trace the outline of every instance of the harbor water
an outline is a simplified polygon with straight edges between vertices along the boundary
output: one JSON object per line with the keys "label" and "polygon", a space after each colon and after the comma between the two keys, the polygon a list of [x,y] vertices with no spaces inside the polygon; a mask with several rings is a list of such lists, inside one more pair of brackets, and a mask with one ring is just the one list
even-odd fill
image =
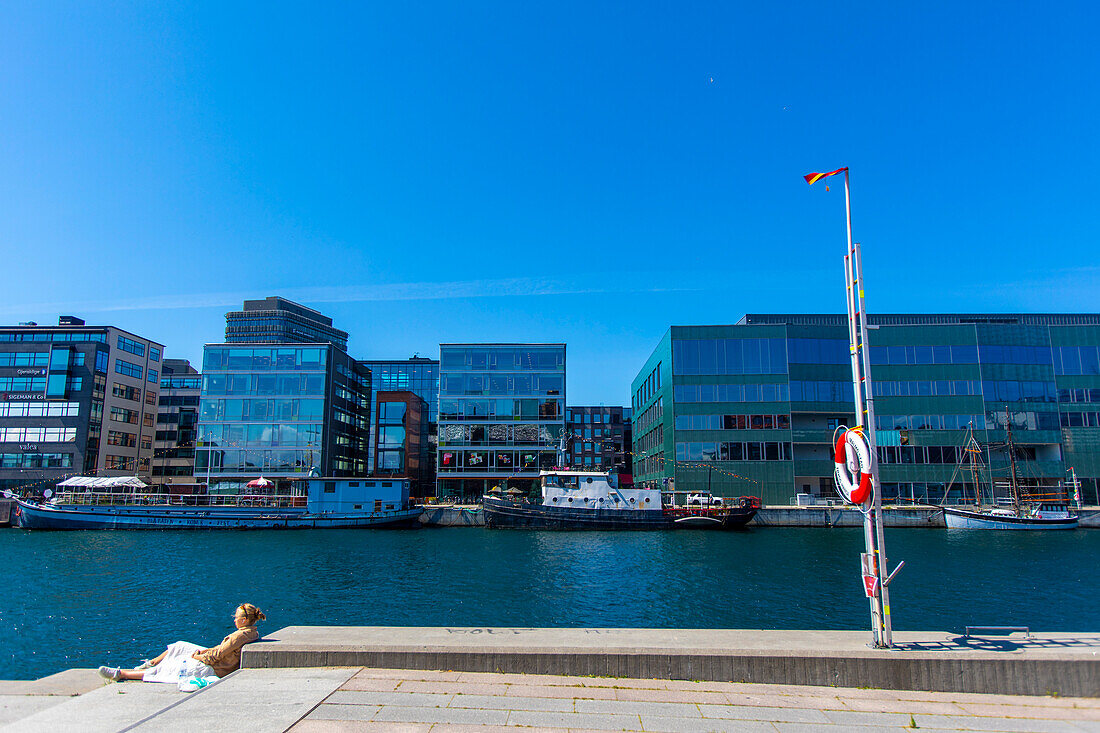
{"label": "harbor water", "polygon": [[[755,628],[766,629],[866,629],[870,621],[858,571],[863,534],[857,529],[760,528],[741,532],[534,532],[457,528],[410,530],[332,530],[217,532],[156,531],[48,532],[0,530],[0,679],[33,679],[68,668],[115,664],[132,666],[178,639],[213,646],[230,630],[237,603],[254,602],[269,615],[260,632],[292,625]],[[1100,559],[1100,531],[1010,533],[909,529],[886,533],[891,566],[904,559],[907,565],[890,587],[895,629],[961,631],[965,625],[1023,625],[1039,631],[1100,631],[1100,606],[1096,572]]]}

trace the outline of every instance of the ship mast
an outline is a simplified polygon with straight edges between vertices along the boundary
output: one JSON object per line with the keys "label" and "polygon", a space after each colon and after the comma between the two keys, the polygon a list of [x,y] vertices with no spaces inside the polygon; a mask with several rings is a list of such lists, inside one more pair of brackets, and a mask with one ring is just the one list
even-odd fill
{"label": "ship mast", "polygon": [[1011,421],[1007,404],[1005,405],[1007,440],[1007,446],[1009,455],[1011,471],[1010,480],[1010,484],[1014,506],[1018,510],[1020,505],[1016,462],[1013,438],[1011,428]]}
{"label": "ship mast", "polygon": [[968,435],[969,439],[966,445],[965,449],[969,454],[970,465],[975,492],[975,503],[976,507],[980,507],[981,503],[981,493],[976,453],[980,448],[977,444],[973,434],[973,422],[969,422]]}

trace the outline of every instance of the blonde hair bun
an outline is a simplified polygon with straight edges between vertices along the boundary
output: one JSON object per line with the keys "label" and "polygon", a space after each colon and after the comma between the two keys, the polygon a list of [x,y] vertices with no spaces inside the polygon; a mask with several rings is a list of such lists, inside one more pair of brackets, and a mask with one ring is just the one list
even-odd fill
{"label": "blonde hair bun", "polygon": [[265,620],[266,616],[259,608],[252,604],[246,603],[242,603],[237,607],[244,612],[246,619],[250,624],[254,624],[258,621]]}

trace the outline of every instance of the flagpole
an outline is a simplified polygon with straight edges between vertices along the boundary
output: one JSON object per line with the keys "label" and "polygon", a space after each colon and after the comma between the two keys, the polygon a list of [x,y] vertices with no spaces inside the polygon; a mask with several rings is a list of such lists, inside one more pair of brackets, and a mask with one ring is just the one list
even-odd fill
{"label": "flagpole", "polygon": [[866,555],[870,557],[872,565],[871,571],[876,578],[875,591],[869,599],[874,647],[892,647],[892,628],[888,596],[881,505],[881,484],[878,473],[872,388],[871,383],[867,321],[865,309],[860,245],[853,242],[851,217],[850,179],[849,169],[844,167],[847,240],[848,250],[844,259],[847,282],[847,299],[857,427],[861,428],[871,454],[872,480],[871,506],[863,512]]}

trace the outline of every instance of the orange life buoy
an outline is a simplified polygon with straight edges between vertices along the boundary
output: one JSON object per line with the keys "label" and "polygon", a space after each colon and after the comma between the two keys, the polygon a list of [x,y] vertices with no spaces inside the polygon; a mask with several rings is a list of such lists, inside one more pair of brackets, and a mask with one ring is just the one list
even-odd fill
{"label": "orange life buoy", "polygon": [[[837,439],[834,458],[835,466],[834,473],[838,489],[844,499],[853,504],[862,504],[870,497],[873,487],[873,456],[866,438],[859,429],[855,430],[845,430]],[[858,479],[854,476],[858,470]]]}

